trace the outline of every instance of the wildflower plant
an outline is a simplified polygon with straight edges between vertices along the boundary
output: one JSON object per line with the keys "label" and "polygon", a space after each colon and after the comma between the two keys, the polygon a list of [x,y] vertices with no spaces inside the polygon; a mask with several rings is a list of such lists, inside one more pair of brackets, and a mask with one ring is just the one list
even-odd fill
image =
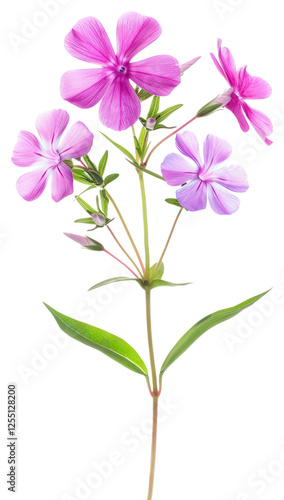
{"label": "wildflower plant", "polygon": [[[273,144],[268,137],[272,132],[272,124],[268,117],[248,105],[245,100],[267,98],[271,92],[270,85],[260,78],[250,76],[245,65],[237,71],[232,54],[218,42],[219,61],[211,54],[215,65],[228,84],[229,88],[197,111],[195,116],[177,128],[171,126],[169,117],[180,108],[180,104],[163,109],[160,98],[169,95],[181,82],[182,76],[200,57],[180,65],[176,58],[168,55],[158,55],[136,62],[131,59],[160,36],[162,29],[156,20],[130,11],[119,18],[117,26],[117,51],[113,48],[106,32],[99,20],[91,17],[80,20],[65,38],[65,48],[72,56],[99,67],[69,71],[61,78],[61,94],[64,99],[81,108],[91,108],[100,102],[99,117],[104,125],[116,131],[128,129],[133,136],[133,152],[104,134],[105,140],[122,153],[140,186],[143,218],[144,252],[143,257],[111,191],[111,183],[117,180],[119,172],[111,170],[108,160],[108,151],[96,162],[89,155],[93,142],[93,133],[81,122],[77,122],[65,133],[69,120],[69,114],[61,109],[42,113],[35,122],[40,141],[32,132],[21,131],[12,156],[13,163],[19,167],[32,167],[31,171],[21,176],[17,183],[18,192],[26,201],[33,201],[42,194],[50,178],[52,198],[56,202],[72,194],[74,181],[86,189],[74,198],[87,215],[75,221],[86,226],[88,234],[64,234],[89,251],[102,252],[115,259],[127,270],[125,276],[110,277],[91,286],[91,290],[119,281],[131,281],[136,283],[145,295],[147,332],[150,366],[145,363],[135,349],[121,338],[100,328],[73,319],[45,304],[61,329],[72,338],[99,351],[144,378],[153,404],[153,428],[148,500],[152,500],[156,454],[158,410],[163,378],[166,371],[200,336],[218,324],[230,319],[260,299],[267,291],[245,300],[238,305],[209,314],[194,325],[177,341],[166,357],[159,371],[156,367],[151,319],[151,295],[153,288],[186,286],[190,283],[173,283],[164,278],[164,258],[182,210],[193,212],[206,209],[208,201],[216,215],[231,215],[239,209],[241,199],[234,193],[245,193],[249,186],[244,167],[235,163],[233,149],[224,139],[208,134],[201,153],[198,139],[191,130],[186,128],[196,120],[207,116],[219,109],[226,108],[235,114],[243,131],[249,132],[248,120],[267,145]],[[153,263],[150,257],[146,192],[144,182],[145,175],[158,185],[164,182],[176,187],[176,195],[166,200],[177,214],[158,261]],[[151,165],[152,155],[160,145],[174,135],[178,152],[170,151],[164,159],[159,173]],[[119,237],[112,231],[112,221],[115,213],[120,220],[122,228],[127,234],[132,251],[122,245]],[[116,250],[106,249],[100,241],[100,230],[109,232],[123,257],[117,257]],[[152,146],[157,129],[162,129],[166,134],[161,141]],[[84,191],[94,193],[92,206],[84,200]],[[149,102],[148,112],[141,117],[141,104],[144,100]]]}

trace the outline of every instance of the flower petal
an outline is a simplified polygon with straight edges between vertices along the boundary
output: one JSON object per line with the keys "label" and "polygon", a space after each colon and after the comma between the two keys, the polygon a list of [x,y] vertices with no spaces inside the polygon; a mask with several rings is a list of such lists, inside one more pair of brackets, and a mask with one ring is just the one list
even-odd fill
{"label": "flower petal", "polygon": [[21,131],[18,137],[16,145],[13,151],[12,158],[12,162],[16,165],[20,167],[27,167],[32,165],[36,163],[44,163],[44,153],[38,140],[36,136],[29,132],[25,131]]}
{"label": "flower petal", "polygon": [[223,69],[217,59],[213,53],[210,53],[212,59],[216,67],[221,75],[228,81],[227,75],[225,73]]}
{"label": "flower petal", "polygon": [[182,184],[190,180],[197,178],[198,174],[198,169],[197,165],[191,165],[189,162],[179,155],[175,153],[170,153],[172,154],[167,155],[163,162],[161,166],[161,170],[163,177],[167,183],[172,186],[177,186]]}
{"label": "flower petal", "polygon": [[204,165],[205,169],[209,169],[213,166],[223,162],[228,159],[232,152],[232,146],[225,140],[209,134],[206,138],[203,146],[204,158]]}
{"label": "flower petal", "polygon": [[177,199],[181,206],[182,206],[188,210],[192,211],[196,211],[201,210],[206,208],[207,202],[207,184],[199,179],[191,181],[185,186],[179,189],[176,193]]}
{"label": "flower petal", "polygon": [[106,126],[114,130],[124,130],[133,125],[139,118],[141,110],[141,105],[139,99],[129,81],[125,76],[118,76],[110,85],[107,90],[100,105],[99,114],[101,122]]}
{"label": "flower petal", "polygon": [[79,107],[84,109],[92,107],[98,103],[102,98],[114,77],[112,73],[107,72],[105,68],[100,69],[93,69],[71,70],[62,75],[60,89],[62,98]]}
{"label": "flower petal", "polygon": [[73,125],[67,133],[62,141],[58,150],[61,160],[68,159],[77,158],[86,155],[90,150],[92,146],[94,137],[93,135],[83,122],[78,121]]}
{"label": "flower petal", "polygon": [[91,17],[87,17],[80,20],[67,35],[65,38],[65,48],[72,56],[84,61],[104,65],[110,62],[116,62],[115,54],[112,45],[106,32],[103,26],[98,19]]}
{"label": "flower petal", "polygon": [[272,92],[272,88],[266,81],[259,77],[254,77],[250,75],[247,71],[246,66],[238,69],[238,91],[240,96],[244,99],[262,99],[266,98],[270,96]]}
{"label": "flower petal", "polygon": [[218,53],[220,62],[226,76],[226,78],[229,83],[231,87],[236,88],[238,81],[238,79],[236,67],[234,59],[230,51],[227,47],[221,47],[222,41],[221,39],[218,39]]}
{"label": "flower petal", "polygon": [[43,192],[46,186],[48,178],[48,174],[49,170],[41,168],[25,174],[18,179],[16,186],[19,194],[27,201],[32,201],[38,198]]}
{"label": "flower petal", "polygon": [[233,213],[238,210],[240,204],[240,200],[228,190],[217,183],[213,182],[214,183],[208,183],[208,196],[209,202],[211,206],[215,213],[222,215],[228,215]]}
{"label": "flower petal", "polygon": [[227,104],[224,106],[228,109],[233,112],[233,113],[237,119],[241,128],[243,132],[247,132],[249,129],[249,125],[244,115],[241,102],[234,92],[231,95],[231,101]]}
{"label": "flower petal", "polygon": [[47,149],[52,151],[56,151],[61,137],[67,126],[70,118],[68,113],[63,110],[59,109],[42,113],[37,117],[36,122],[36,127],[39,134],[44,145]]}
{"label": "flower petal", "polygon": [[201,168],[202,164],[202,161],[200,156],[199,147],[198,141],[194,133],[187,131],[176,134],[176,146],[180,152],[194,161],[197,166]]}
{"label": "flower petal", "polygon": [[72,233],[63,233],[63,234],[77,243],[78,243],[84,247],[84,246],[88,246],[93,244],[92,240],[91,240],[86,236],[77,235]]}
{"label": "flower petal", "polygon": [[58,202],[65,197],[73,193],[73,176],[72,171],[65,163],[60,163],[58,166],[54,167],[52,174],[51,188],[52,198],[55,202]]}
{"label": "flower petal", "polygon": [[118,57],[121,63],[129,62],[134,56],[157,39],[160,35],[162,30],[158,22],[154,18],[143,16],[135,12],[127,12],[120,17],[117,24],[117,51]]}
{"label": "flower petal", "polygon": [[219,168],[214,168],[210,171],[206,177],[206,182],[216,182],[222,186],[232,191],[237,192],[245,192],[249,187],[246,173],[242,166],[236,165],[232,165]]}
{"label": "flower petal", "polygon": [[179,65],[177,60],[170,56],[163,55],[159,56],[156,56],[129,64],[128,76],[132,80],[144,90],[154,95],[163,96],[169,95],[172,91],[181,81]]}
{"label": "flower petal", "polygon": [[245,113],[248,119],[258,134],[261,138],[267,145],[271,145],[272,141],[267,138],[273,131],[273,125],[270,119],[263,113],[249,106],[244,102],[242,104]]}

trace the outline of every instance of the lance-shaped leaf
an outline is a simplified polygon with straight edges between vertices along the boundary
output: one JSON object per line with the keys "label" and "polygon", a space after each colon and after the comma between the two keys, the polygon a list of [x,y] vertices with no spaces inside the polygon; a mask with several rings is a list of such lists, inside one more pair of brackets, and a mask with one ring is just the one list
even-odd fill
{"label": "lance-shaped leaf", "polygon": [[148,114],[147,115],[147,119],[150,118],[155,118],[159,110],[160,101],[160,97],[158,96],[154,96],[151,103]]}
{"label": "lance-shaped leaf", "polygon": [[108,158],[108,151],[105,151],[105,152],[101,159],[99,163],[98,170],[100,175],[103,176],[105,171]]}
{"label": "lance-shaped leaf", "polygon": [[189,282],[185,283],[175,283],[159,279],[155,279],[151,282],[150,287],[152,289],[163,286],[169,287],[184,286],[192,283]]}
{"label": "lance-shaped leaf", "polygon": [[128,150],[111,139],[106,135],[104,133],[100,132],[101,134],[102,135],[107,139],[116,147],[122,152],[129,158],[133,161],[135,162],[135,158],[133,156]]}
{"label": "lance-shaped leaf", "polygon": [[168,198],[164,200],[166,201],[166,202],[172,205],[176,206],[180,208],[184,208],[182,207],[181,206],[176,198]]}
{"label": "lance-shaped leaf", "polygon": [[129,369],[139,374],[145,375],[147,378],[148,374],[147,367],[137,352],[124,340],[110,333],[98,328],[76,320],[62,314],[52,308],[48,305],[44,304],[51,313],[59,326],[66,334],[82,343],[100,351]]}
{"label": "lance-shaped leaf", "polygon": [[179,357],[205,332],[220,323],[232,318],[264,296],[270,290],[253,297],[233,307],[221,310],[206,316],[185,333],[168,354],[161,368],[160,375],[161,377],[166,369]]}
{"label": "lance-shaped leaf", "polygon": [[180,105],[175,105],[170,107],[158,114],[156,121],[157,125],[159,124],[166,119],[173,113],[177,110],[181,108],[184,105],[182,104],[178,104]]}
{"label": "lance-shaped leaf", "polygon": [[104,187],[105,187],[110,183],[117,179],[119,176],[118,172],[113,174],[109,174],[104,180]]}
{"label": "lance-shaped leaf", "polygon": [[[155,277],[157,279],[161,279],[164,273],[164,265],[162,261],[161,264],[160,263],[158,271]],[[156,270],[157,264],[159,263],[155,263],[150,269],[150,280]]]}
{"label": "lance-shaped leaf", "polygon": [[133,165],[136,168],[144,173],[148,174],[157,178],[164,181],[164,178],[160,175],[147,169],[143,166],[139,165],[136,161],[131,161],[127,159],[126,160],[126,161]]}
{"label": "lance-shaped leaf", "polygon": [[138,282],[142,287],[143,285],[143,281],[140,279],[125,277],[113,277],[115,278],[111,278],[98,283],[92,286],[88,291],[107,285],[111,283],[129,281],[134,281]]}

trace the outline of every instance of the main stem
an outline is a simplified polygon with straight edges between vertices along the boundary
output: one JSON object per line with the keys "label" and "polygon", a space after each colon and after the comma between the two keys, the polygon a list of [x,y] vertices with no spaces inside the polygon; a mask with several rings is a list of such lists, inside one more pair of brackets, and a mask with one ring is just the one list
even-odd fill
{"label": "main stem", "polygon": [[145,290],[146,296],[146,313],[147,327],[148,341],[150,360],[152,376],[152,387],[153,409],[152,446],[151,444],[151,459],[149,479],[148,495],[147,500],[152,500],[154,483],[155,467],[156,459],[157,437],[158,410],[158,403],[159,395],[156,370],[152,337],[151,316],[150,287],[146,286]]}
{"label": "main stem", "polygon": [[149,243],[148,220],[147,212],[146,197],[144,180],[144,176],[142,171],[140,171],[138,175],[139,175],[140,186],[142,202],[143,223],[144,231],[144,235],[145,257],[145,279],[149,281],[150,275],[149,277],[150,269],[150,260]]}

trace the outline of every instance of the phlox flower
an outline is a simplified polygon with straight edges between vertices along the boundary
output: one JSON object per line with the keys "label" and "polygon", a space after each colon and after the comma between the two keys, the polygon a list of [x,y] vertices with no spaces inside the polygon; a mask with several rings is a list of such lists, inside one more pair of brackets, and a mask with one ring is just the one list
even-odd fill
{"label": "phlox flower", "polygon": [[261,78],[250,75],[247,71],[247,66],[243,66],[237,70],[234,59],[229,49],[221,46],[223,41],[218,38],[218,49],[219,63],[215,56],[211,52],[211,56],[218,70],[228,83],[232,89],[230,102],[224,106],[232,111],[236,117],[242,130],[246,132],[250,129],[248,120],[264,142],[268,145],[272,144],[271,140],[267,138],[273,131],[273,126],[271,120],[263,113],[253,108],[247,104],[246,100],[268,98],[271,94],[272,90],[269,84]]}
{"label": "phlox flower", "polygon": [[212,209],[218,214],[233,214],[239,207],[241,201],[231,192],[244,192],[249,188],[246,174],[243,168],[237,165],[225,166],[220,165],[231,156],[232,148],[228,142],[212,135],[208,135],[204,143],[203,150],[204,161],[202,159],[199,150],[199,145],[196,137],[192,132],[186,131],[176,135],[176,145],[179,151],[191,160],[191,163],[176,153],[169,154],[164,160],[161,166],[162,175],[167,183],[172,186],[183,185],[175,194],[180,205],[190,211],[198,211],[206,208],[208,199]]}
{"label": "phlox flower", "polygon": [[13,152],[12,160],[14,164],[20,167],[28,167],[32,166],[37,167],[35,170],[25,174],[18,179],[17,184],[17,188],[20,195],[27,201],[31,201],[37,199],[43,192],[47,184],[49,176],[51,179],[51,191],[53,200],[57,202],[63,198],[73,193],[73,177],[71,169],[62,160],[76,158],[86,155],[91,149],[93,142],[93,135],[85,125],[79,121],[72,126],[61,141],[61,137],[69,122],[69,114],[65,111],[60,109],[43,113],[39,115],[36,121],[36,128],[41,140],[41,144],[34,134],[26,131],[21,131],[17,142]]}
{"label": "phlox flower", "polygon": [[177,60],[173,57],[166,55],[155,56],[136,62],[131,62],[134,56],[156,40],[161,35],[161,28],[158,22],[150,17],[146,17],[134,12],[127,12],[120,17],[117,24],[117,53],[115,53],[109,38],[103,26],[97,18],[89,17],[80,20],[65,38],[65,48],[72,56],[89,63],[93,63],[101,66],[101,68],[80,69],[69,71],[62,76],[61,83],[61,94],[64,99],[81,108],[91,108],[100,101],[99,116],[102,123],[109,128],[116,130],[124,130],[134,124],[140,116],[141,106],[139,99],[129,80],[133,81],[137,85],[149,93],[160,96],[167,96],[180,82],[180,68]]}

